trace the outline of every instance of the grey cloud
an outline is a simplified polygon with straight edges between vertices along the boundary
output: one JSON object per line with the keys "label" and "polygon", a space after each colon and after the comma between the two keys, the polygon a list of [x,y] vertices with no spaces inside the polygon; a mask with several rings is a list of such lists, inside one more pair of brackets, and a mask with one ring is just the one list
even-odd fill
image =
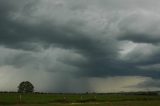
{"label": "grey cloud", "polygon": [[[6,46],[9,47],[24,49],[29,48],[30,45],[29,44],[36,41],[41,43],[42,41],[42,46],[44,42],[44,44],[56,46],[69,49],[74,49],[78,52],[82,53],[89,61],[89,63],[81,65],[79,65],[85,68],[86,66],[87,70],[90,70],[90,67],[97,65],[97,66],[104,62],[103,59],[103,58],[107,59],[108,63],[110,64],[111,59],[115,56],[117,55],[116,50],[117,48],[114,43],[116,43],[114,40],[110,39],[106,39],[104,43],[101,42],[101,39],[95,39],[90,37],[90,33],[83,33],[80,29],[79,31],[79,26],[73,27],[68,26],[68,24],[64,26],[56,27],[56,25],[44,24],[43,26],[43,23],[39,25],[39,24],[35,26],[30,26],[30,27],[25,24],[18,23],[17,21],[12,23],[13,24],[13,28],[11,25],[7,26],[12,28],[11,33],[9,30],[11,29],[6,28],[6,30],[2,36],[1,43]],[[104,65],[107,63],[103,63],[103,68],[105,67]],[[101,34],[99,32],[95,34]],[[97,35],[93,35],[91,36],[96,36]],[[105,47],[102,46],[105,45]],[[112,45],[112,47],[109,46]]]}
{"label": "grey cloud", "polygon": [[123,59],[125,61],[127,61],[133,64],[146,65],[159,63],[159,54],[160,50],[159,45],[155,45],[148,43],[150,44],[144,43],[137,43],[139,44],[135,44],[136,46],[132,49],[134,50],[132,50],[128,53],[127,53]]}
{"label": "grey cloud", "polygon": [[154,44],[159,43],[160,39],[159,34],[159,25],[160,27],[159,18],[160,18],[157,12],[142,10],[133,12],[128,16],[122,20],[119,24],[119,28],[121,32],[121,36],[120,34],[119,39],[124,40],[130,40],[134,42],[141,43],[152,43]]}
{"label": "grey cloud", "polygon": [[160,84],[160,83],[159,79],[155,79],[151,78],[147,77],[149,78],[145,78],[147,79],[139,83],[134,86],[129,86],[131,87],[140,88],[147,91],[154,91],[155,89],[155,91],[159,90]]}
{"label": "grey cloud", "polygon": [[[157,78],[160,73],[155,70],[149,72],[139,67],[140,66],[159,64],[159,44],[160,39],[159,34],[159,18],[158,11],[160,9],[155,6],[151,8],[154,4],[160,4],[155,0],[153,4],[149,1],[143,1],[122,0],[118,1],[108,0],[90,0],[86,1],[84,0],[80,1],[68,0],[67,2],[63,0],[32,0],[27,1],[21,0],[8,1],[0,0],[0,12],[2,13],[0,19],[0,44],[3,49],[0,49],[1,53],[0,58],[4,58],[0,62],[1,66],[6,65],[12,66],[23,71],[28,69],[33,70],[38,70],[54,74],[57,73],[64,75],[61,81],[62,85],[58,85],[57,89],[64,88],[63,83],[71,82],[72,79],[65,81],[65,74],[70,74],[71,76],[75,76],[79,78],[84,77],[95,77],[118,76],[147,76]],[[126,53],[121,56],[121,45],[127,40],[137,45],[137,47],[133,48],[131,51]],[[86,89],[90,89],[86,82]],[[68,91],[70,91],[72,87],[67,87]],[[9,54],[5,54],[5,52],[12,52]],[[85,81],[76,81],[81,83]],[[131,48],[126,48],[124,49],[128,50]],[[152,10],[157,8],[157,11]]]}

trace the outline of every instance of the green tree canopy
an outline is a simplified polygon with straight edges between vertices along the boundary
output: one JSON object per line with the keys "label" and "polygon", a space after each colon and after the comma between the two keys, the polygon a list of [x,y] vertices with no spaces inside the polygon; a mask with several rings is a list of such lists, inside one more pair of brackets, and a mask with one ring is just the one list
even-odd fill
{"label": "green tree canopy", "polygon": [[24,81],[20,83],[18,87],[18,92],[23,93],[29,93],[34,92],[34,88],[33,84],[28,81]]}

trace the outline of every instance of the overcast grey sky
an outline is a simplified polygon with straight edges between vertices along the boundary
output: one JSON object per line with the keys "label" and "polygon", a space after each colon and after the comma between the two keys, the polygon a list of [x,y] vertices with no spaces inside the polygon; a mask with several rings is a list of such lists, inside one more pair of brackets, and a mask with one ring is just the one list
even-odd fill
{"label": "overcast grey sky", "polygon": [[0,90],[5,91],[16,91],[19,83],[26,80],[31,81],[35,86],[35,91],[52,92],[110,92],[129,91],[152,90],[160,90],[160,13],[160,0],[78,0],[80,1],[74,0],[0,0],[0,79]]}

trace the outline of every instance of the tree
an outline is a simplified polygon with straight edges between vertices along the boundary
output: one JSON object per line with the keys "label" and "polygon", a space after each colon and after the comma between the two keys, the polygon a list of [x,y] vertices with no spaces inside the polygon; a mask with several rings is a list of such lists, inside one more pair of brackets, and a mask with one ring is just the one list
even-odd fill
{"label": "tree", "polygon": [[20,83],[18,87],[18,92],[23,93],[30,93],[34,92],[34,88],[33,84],[28,81],[24,81]]}

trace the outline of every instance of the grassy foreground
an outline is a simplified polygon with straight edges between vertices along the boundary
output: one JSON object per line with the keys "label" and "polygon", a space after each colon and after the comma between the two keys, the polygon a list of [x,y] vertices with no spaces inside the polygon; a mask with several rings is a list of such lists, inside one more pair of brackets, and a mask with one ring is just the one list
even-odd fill
{"label": "grassy foreground", "polygon": [[[146,101],[148,102],[142,101],[130,101],[126,102],[124,101],[122,102],[114,102],[100,103],[91,103],[77,104],[24,104],[10,105],[11,106],[160,106],[160,101],[150,101],[152,102]],[[3,104],[2,106],[4,106]]]}
{"label": "grassy foreground", "polygon": [[130,95],[122,94],[28,94],[10,93],[0,93],[0,106],[5,106],[3,105],[10,106],[71,106],[69,105],[74,106],[160,106],[160,96],[156,95],[142,95],[128,94]]}

